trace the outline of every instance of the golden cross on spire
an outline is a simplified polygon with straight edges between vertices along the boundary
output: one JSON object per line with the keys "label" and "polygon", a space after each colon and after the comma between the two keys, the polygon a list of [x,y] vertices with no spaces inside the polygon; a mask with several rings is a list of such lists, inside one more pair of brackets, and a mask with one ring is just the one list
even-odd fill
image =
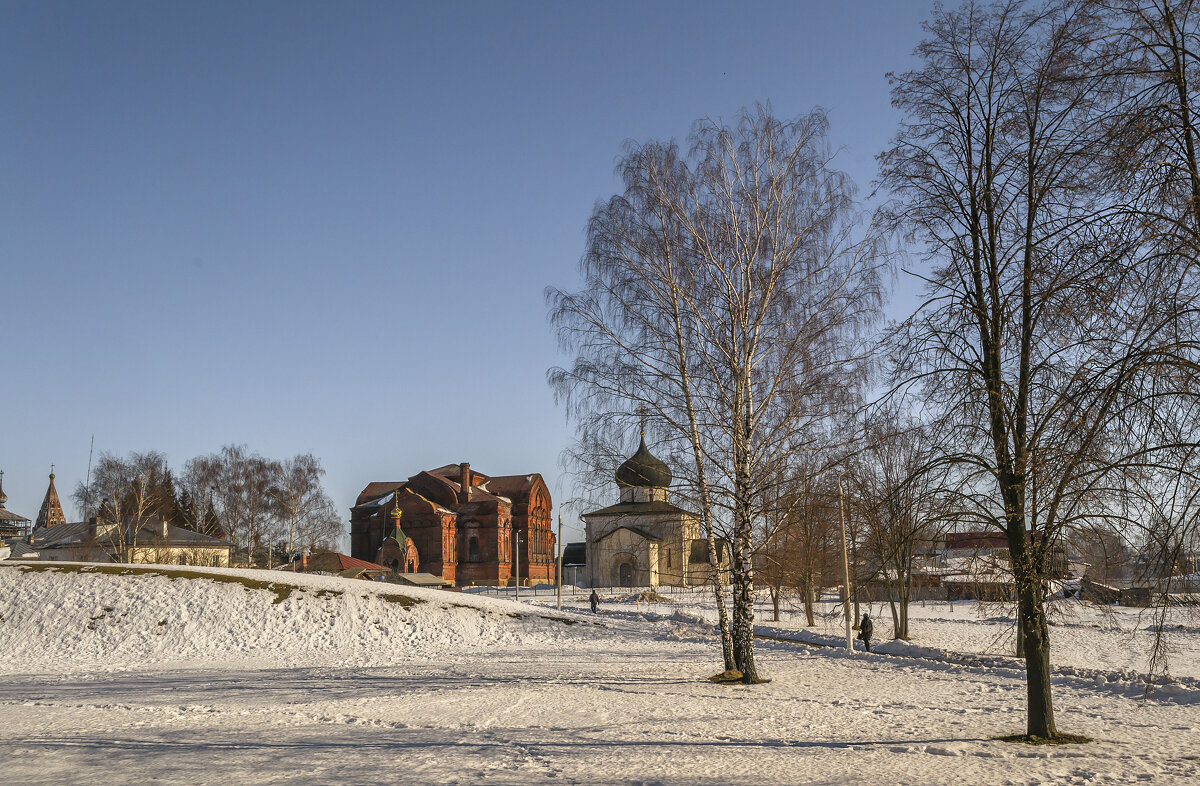
{"label": "golden cross on spire", "polygon": [[399,529],[402,514],[399,504],[399,489],[394,494],[394,507],[391,516],[395,522],[395,526]]}
{"label": "golden cross on spire", "polygon": [[647,409],[645,405],[641,404],[637,409],[640,421],[640,435],[644,440],[645,430]]}

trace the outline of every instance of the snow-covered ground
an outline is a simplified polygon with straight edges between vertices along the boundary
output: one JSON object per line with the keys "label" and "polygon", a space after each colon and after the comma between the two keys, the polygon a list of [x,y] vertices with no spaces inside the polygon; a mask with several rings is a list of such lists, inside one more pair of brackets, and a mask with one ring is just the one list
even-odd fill
{"label": "snow-covered ground", "polygon": [[[1088,604],[1073,600],[1056,599],[1051,602],[1050,623],[1052,661],[1056,667],[1147,673],[1149,655],[1153,642],[1154,610]],[[920,648],[945,650],[950,653],[1004,656],[1015,655],[1015,623],[1011,605],[970,601],[942,602],[913,603],[910,608],[910,653]],[[780,622],[773,622],[770,601],[763,592],[756,607],[757,630],[766,635],[779,635],[832,646],[844,646],[845,638],[841,604],[830,598],[817,604],[816,627],[804,628],[806,620],[802,608],[787,601],[781,604]],[[1171,677],[1200,679],[1200,608],[1178,607],[1169,610],[1165,628],[1166,670]],[[715,622],[717,616],[708,590],[660,588],[659,594],[670,602],[658,603],[637,602],[637,592],[605,593],[604,603],[661,616],[684,612]],[[860,605],[874,620],[876,640],[885,642],[895,637],[889,606],[879,602]],[[587,591],[578,589],[563,594],[563,610],[580,612],[588,608]],[[553,609],[557,597],[551,588],[534,591],[522,590],[526,600]],[[483,591],[489,597],[513,598],[512,589]],[[903,642],[881,647],[900,651]]]}
{"label": "snow-covered ground", "polygon": [[23,570],[0,565],[0,722],[1,781],[16,783],[544,783],[1200,783],[1200,681],[1194,629],[1180,629],[1171,673],[1178,679],[1145,701],[1134,669],[1145,670],[1133,618],[1082,608],[1053,629],[1059,727],[1096,740],[1081,746],[1033,747],[994,741],[995,736],[1023,731],[1024,681],[998,636],[1006,622],[977,620],[973,604],[914,609],[913,642],[882,645],[895,654],[868,654],[777,639],[807,637],[818,643],[837,643],[839,623],[830,618],[806,634],[789,615],[781,624],[764,623],[757,653],[770,684],[723,686],[704,680],[721,666],[711,627],[698,620],[705,609],[686,598],[653,606],[607,597],[597,617],[581,611],[583,596],[570,598],[559,616],[550,597],[525,594],[522,604],[474,595],[387,587],[348,580],[259,574],[270,589],[199,578]]}

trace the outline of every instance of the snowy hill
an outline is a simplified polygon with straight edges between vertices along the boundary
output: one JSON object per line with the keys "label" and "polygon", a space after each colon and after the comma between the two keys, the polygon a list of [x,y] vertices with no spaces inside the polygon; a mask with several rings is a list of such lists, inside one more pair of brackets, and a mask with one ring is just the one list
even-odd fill
{"label": "snowy hill", "polygon": [[248,661],[263,667],[319,662],[342,665],[382,665],[468,649],[520,642],[550,644],[570,634],[577,616],[533,609],[510,602],[439,591],[332,577],[283,574],[278,572],[166,566],[126,566],[56,563],[0,564],[0,672],[130,670],[154,664],[203,665],[214,659]]}

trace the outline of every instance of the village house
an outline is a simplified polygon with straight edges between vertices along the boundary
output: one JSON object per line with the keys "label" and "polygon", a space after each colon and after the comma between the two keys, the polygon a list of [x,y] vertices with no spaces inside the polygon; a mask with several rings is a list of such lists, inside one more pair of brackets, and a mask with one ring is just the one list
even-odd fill
{"label": "village house", "polygon": [[[997,530],[971,530],[944,533],[942,537],[930,543],[916,555],[911,578],[911,599],[916,600],[956,600],[975,599],[987,601],[1010,601],[1015,596],[1007,536]],[[1068,562],[1064,547],[1056,544],[1050,549],[1046,576],[1054,585],[1082,574],[1082,566]],[[865,586],[870,596],[875,598],[887,596],[884,580],[876,579]]]}
{"label": "village house", "polygon": [[117,522],[94,516],[83,522],[67,523],[54,483],[55,475],[51,472],[49,485],[26,549],[19,556],[46,561],[70,561],[171,564],[228,567],[233,546],[230,542],[171,525],[157,516],[126,517]]}
{"label": "village house", "polygon": [[390,567],[398,574],[428,573],[457,585],[505,585],[519,578],[522,584],[551,583],[555,577],[554,536],[551,530],[552,499],[541,474],[488,476],[462,462],[420,472],[404,481],[372,482],[365,487],[351,510],[351,556]]}
{"label": "village house", "polygon": [[562,551],[562,581],[564,585],[587,586],[586,561],[587,545],[585,541],[566,543]]}
{"label": "village house", "polygon": [[98,521],[95,516],[85,522],[65,523],[34,531],[30,544],[41,561],[67,561],[189,565],[217,567],[229,567],[233,543],[172,525],[156,517],[128,517],[120,523]]}

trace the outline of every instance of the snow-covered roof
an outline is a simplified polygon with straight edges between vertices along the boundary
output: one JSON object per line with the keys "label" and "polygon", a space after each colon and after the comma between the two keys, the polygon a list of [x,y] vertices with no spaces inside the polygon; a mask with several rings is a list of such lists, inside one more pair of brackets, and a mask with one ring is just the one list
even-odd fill
{"label": "snow-covered roof", "polygon": [[[151,543],[168,547],[214,548],[232,548],[233,544],[228,541],[168,524],[164,533],[161,520],[156,517],[144,519],[127,519],[123,522],[124,536],[117,535],[126,545],[147,544]],[[115,525],[99,524],[94,531],[90,522],[85,521],[57,525],[36,530],[32,537],[32,546],[37,549],[69,548],[100,540],[102,546],[108,542]]]}
{"label": "snow-covered roof", "polygon": [[396,497],[396,492],[394,491],[377,499],[366,502],[358,506],[361,508],[376,508],[381,507],[392,501]]}
{"label": "snow-covered roof", "polygon": [[1001,582],[1011,581],[1011,570],[1005,562],[989,555],[975,553],[964,556],[946,556],[937,565],[921,565],[914,568],[914,574],[940,576],[944,581]]}

